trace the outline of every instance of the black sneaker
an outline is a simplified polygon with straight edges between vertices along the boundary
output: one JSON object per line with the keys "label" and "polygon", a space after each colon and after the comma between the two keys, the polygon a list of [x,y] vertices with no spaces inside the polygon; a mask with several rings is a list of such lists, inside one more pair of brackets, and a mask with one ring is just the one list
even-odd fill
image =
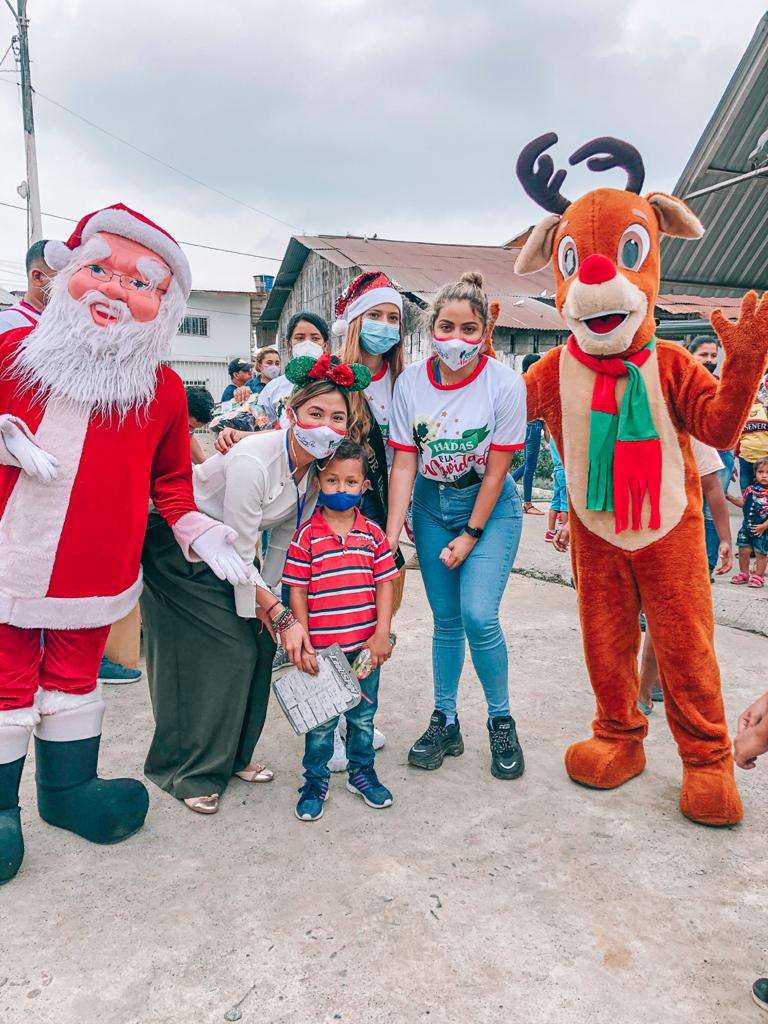
{"label": "black sneaker", "polygon": [[464,746],[457,717],[453,725],[447,725],[446,716],[443,712],[436,710],[432,714],[427,730],[411,748],[408,754],[408,763],[414,766],[430,770],[439,768],[442,764],[445,756],[459,757],[464,751]]}
{"label": "black sneaker", "polygon": [[522,749],[518,740],[514,719],[509,716],[502,716],[488,721],[487,725],[489,734],[491,753],[491,772],[494,777],[507,780],[519,778],[524,773],[524,759]]}
{"label": "black sneaker", "polygon": [[754,1000],[763,1010],[768,1011],[768,978],[760,978],[753,983],[752,992]]}

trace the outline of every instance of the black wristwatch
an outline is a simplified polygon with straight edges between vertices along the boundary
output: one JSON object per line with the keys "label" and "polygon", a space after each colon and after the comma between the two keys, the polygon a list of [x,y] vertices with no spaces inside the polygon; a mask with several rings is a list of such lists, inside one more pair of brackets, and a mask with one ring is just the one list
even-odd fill
{"label": "black wristwatch", "polygon": [[483,533],[483,528],[474,528],[468,525],[462,531],[474,539],[478,540],[482,537]]}

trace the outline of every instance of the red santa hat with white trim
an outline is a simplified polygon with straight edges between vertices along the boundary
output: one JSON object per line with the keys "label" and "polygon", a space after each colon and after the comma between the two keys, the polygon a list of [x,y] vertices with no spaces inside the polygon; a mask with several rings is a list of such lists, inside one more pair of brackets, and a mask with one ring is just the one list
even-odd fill
{"label": "red santa hat with white trim", "polygon": [[402,296],[396,286],[383,272],[369,271],[360,275],[347,287],[337,301],[335,309],[336,320],[331,329],[335,336],[345,335],[351,322],[379,304],[388,303],[396,305],[402,316],[403,308]]}
{"label": "red santa hat with white trim", "polygon": [[141,244],[159,256],[170,268],[186,299],[191,291],[191,270],[187,259],[176,240],[167,232],[146,217],[121,203],[117,203],[86,215],[79,221],[68,240],[64,242],[54,240],[48,241],[44,249],[44,260],[53,270],[60,271],[66,267],[80,246],[95,234],[102,232],[113,234]]}

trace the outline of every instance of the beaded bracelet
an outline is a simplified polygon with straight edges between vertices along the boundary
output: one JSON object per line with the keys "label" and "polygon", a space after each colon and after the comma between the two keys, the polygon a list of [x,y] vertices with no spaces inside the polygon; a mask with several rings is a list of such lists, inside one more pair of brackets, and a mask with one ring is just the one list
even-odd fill
{"label": "beaded bracelet", "polygon": [[279,615],[277,619],[273,621],[272,625],[275,632],[280,633],[294,625],[297,621],[291,610],[287,608]]}

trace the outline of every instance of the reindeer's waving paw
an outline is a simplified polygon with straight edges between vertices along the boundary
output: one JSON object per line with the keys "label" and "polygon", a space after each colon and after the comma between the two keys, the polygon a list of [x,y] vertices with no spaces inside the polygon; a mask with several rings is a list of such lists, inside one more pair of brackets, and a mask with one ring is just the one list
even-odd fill
{"label": "reindeer's waving paw", "polygon": [[762,353],[768,359],[768,293],[765,293],[759,302],[757,292],[751,291],[743,296],[738,320],[734,323],[725,317],[721,310],[714,310],[711,316],[711,323],[726,352],[732,354],[749,351]]}

